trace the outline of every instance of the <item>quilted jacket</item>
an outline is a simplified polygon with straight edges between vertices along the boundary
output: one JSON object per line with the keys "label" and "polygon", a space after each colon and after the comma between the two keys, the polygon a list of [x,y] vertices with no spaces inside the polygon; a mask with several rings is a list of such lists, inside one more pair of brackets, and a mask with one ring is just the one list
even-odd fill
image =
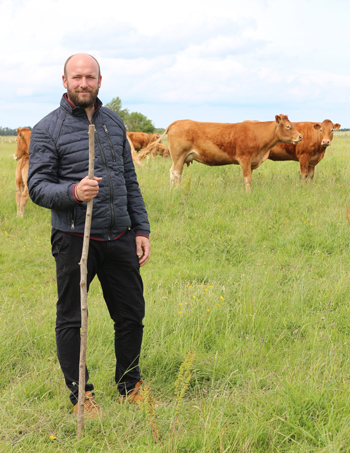
{"label": "quilted jacket", "polygon": [[[72,108],[64,95],[59,107],[41,120],[33,129],[31,137],[28,182],[29,194],[34,203],[51,210],[51,223],[55,229],[67,232],[83,234],[86,214],[86,202],[78,202],[75,198],[73,192],[74,185],[88,174],[89,146],[88,128],[90,124],[84,108],[78,107]],[[95,176],[103,178],[99,183],[99,192],[93,203],[93,210],[91,228],[91,235],[105,240],[112,239],[130,227],[137,234],[149,236],[150,228],[144,203],[138,184],[124,125],[119,116],[112,111],[102,106],[101,100],[97,99],[97,107],[91,120],[95,126]]]}

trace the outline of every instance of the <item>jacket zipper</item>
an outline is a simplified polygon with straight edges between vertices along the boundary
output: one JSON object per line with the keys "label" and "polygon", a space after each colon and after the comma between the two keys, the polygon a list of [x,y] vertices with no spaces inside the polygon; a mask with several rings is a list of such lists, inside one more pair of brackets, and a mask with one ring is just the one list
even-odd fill
{"label": "jacket zipper", "polygon": [[98,134],[96,128],[95,131],[98,145],[101,155],[105,169],[107,175],[110,188],[110,200],[111,218],[111,222],[109,226],[108,239],[109,241],[111,238],[111,232],[114,222],[114,216],[113,195],[113,186],[111,177],[110,173],[108,169],[106,158],[102,148]]}
{"label": "jacket zipper", "polygon": [[72,213],[71,220],[71,229],[73,230],[75,229],[76,213],[76,209],[74,208]]}
{"label": "jacket zipper", "polygon": [[110,137],[107,127],[104,123],[103,125],[102,125],[105,132],[107,136],[108,141],[110,146],[111,151],[113,160],[114,162],[116,161],[116,157],[115,153]]}

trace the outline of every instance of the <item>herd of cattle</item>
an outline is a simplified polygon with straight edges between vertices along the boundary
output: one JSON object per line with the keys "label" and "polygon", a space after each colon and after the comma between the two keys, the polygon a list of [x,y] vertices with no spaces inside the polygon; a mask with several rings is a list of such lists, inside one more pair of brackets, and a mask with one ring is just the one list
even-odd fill
{"label": "herd of cattle", "polygon": [[[195,161],[211,166],[218,166],[232,164],[241,165],[247,192],[249,192],[253,170],[257,168],[267,159],[275,161],[283,161],[290,160],[299,161],[302,180],[313,179],[315,167],[322,159],[333,138],[333,132],[341,127],[339,123],[334,124],[329,120],[325,120],[321,123],[305,122],[291,123],[286,115],[281,114],[275,116],[275,121],[262,122],[258,121],[246,121],[239,123],[220,123],[198,122],[190,120],[182,120],[176,121],[169,125],[162,135],[139,132],[127,132],[127,138],[129,142],[134,163],[138,166],[143,167],[141,161],[151,155],[153,159],[158,155],[171,158],[173,162],[170,171],[171,184],[180,184],[184,163],[188,165]],[[25,207],[29,197],[27,185],[29,158],[29,147],[31,131],[27,128],[17,128],[17,147],[14,158],[18,161],[16,171],[16,193],[17,215],[23,217]],[[168,148],[161,142],[167,133]]]}

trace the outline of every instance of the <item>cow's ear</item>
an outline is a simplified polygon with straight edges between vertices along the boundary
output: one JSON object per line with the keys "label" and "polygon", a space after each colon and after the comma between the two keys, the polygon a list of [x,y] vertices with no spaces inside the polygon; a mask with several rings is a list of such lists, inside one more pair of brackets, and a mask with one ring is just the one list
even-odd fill
{"label": "cow's ear", "polygon": [[335,130],[337,130],[342,126],[338,123],[336,123],[333,128]]}
{"label": "cow's ear", "polygon": [[17,132],[18,135],[20,135],[21,128],[17,128],[16,132]]}
{"label": "cow's ear", "polygon": [[280,115],[276,115],[275,118],[277,124],[280,125],[282,121],[282,119]]}
{"label": "cow's ear", "polygon": [[314,125],[313,123],[313,128],[316,130],[320,130],[321,129],[321,125],[319,123],[315,123]]}

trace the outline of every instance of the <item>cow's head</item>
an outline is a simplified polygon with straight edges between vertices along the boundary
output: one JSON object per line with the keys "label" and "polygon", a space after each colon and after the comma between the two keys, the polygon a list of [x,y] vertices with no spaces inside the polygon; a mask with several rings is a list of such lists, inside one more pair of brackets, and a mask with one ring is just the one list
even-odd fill
{"label": "cow's head", "polygon": [[329,147],[333,138],[333,131],[338,129],[342,126],[338,123],[334,124],[329,120],[325,120],[321,123],[323,124],[315,123],[313,126],[314,129],[319,131],[321,133],[322,137],[321,146],[326,148],[328,145]]}
{"label": "cow's head", "polygon": [[29,154],[29,147],[31,132],[28,128],[18,128],[17,130],[17,134],[18,134],[16,138],[17,148],[13,158],[16,160],[18,160],[23,157],[24,154]]}
{"label": "cow's head", "polygon": [[277,134],[278,138],[281,142],[297,144],[304,138],[296,129],[293,124],[289,120],[287,115],[280,114],[275,116],[275,119],[278,126],[277,129]]}

